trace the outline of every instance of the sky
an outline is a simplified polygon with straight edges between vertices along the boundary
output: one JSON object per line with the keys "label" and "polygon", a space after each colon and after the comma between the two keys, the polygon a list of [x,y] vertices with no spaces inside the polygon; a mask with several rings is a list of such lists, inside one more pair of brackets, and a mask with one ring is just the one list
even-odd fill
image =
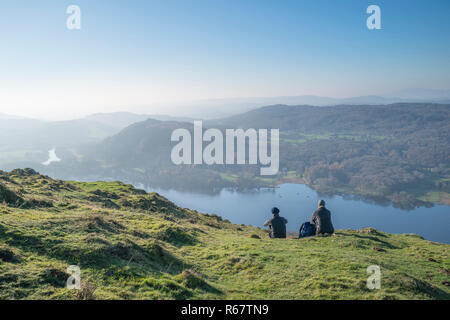
{"label": "sky", "polygon": [[[140,1],[98,0],[15,0],[0,2],[0,112],[31,117],[60,118],[83,115],[95,112],[134,111],[145,105],[148,113],[164,113],[164,104],[207,99],[315,95],[339,98],[387,93],[408,88],[450,89],[450,0],[421,1],[409,0],[384,1],[374,0],[281,0],[144,0]],[[368,5],[377,4],[381,10],[381,30],[369,30],[366,25]],[[81,30],[70,30],[65,26],[69,15],[65,12],[69,5],[78,5],[81,10]]]}

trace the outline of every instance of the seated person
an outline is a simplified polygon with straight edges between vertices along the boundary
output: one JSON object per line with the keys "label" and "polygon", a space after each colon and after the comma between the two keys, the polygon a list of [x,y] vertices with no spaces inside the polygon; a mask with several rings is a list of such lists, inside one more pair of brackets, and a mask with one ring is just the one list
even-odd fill
{"label": "seated person", "polygon": [[325,202],[324,200],[320,200],[318,204],[318,208],[313,214],[311,219],[311,223],[315,225],[316,235],[322,234],[326,234],[326,233],[330,234],[334,233],[334,228],[332,224],[331,218],[331,214],[329,210],[325,208]]}
{"label": "seated person", "polygon": [[265,222],[263,226],[268,226],[270,230],[270,234],[269,234],[271,238],[286,238],[286,224],[288,223],[287,219],[284,218],[279,216],[279,212],[280,212],[278,208],[274,207],[273,209],[272,207],[272,213],[273,217]]}

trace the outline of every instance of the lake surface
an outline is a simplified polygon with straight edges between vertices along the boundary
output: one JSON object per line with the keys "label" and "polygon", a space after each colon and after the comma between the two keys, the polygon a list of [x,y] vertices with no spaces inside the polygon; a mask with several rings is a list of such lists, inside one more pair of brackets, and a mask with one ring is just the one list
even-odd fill
{"label": "lake surface", "polygon": [[271,217],[271,208],[275,206],[279,208],[283,217],[287,218],[289,222],[287,226],[288,231],[298,231],[301,223],[309,220],[313,212],[317,207],[318,199],[325,199],[327,208],[332,212],[332,219],[335,229],[359,229],[365,227],[371,227],[388,233],[416,233],[428,240],[450,243],[450,207],[437,205],[431,208],[422,207],[409,211],[403,210],[389,206],[383,206],[354,199],[345,199],[341,196],[318,196],[317,192],[305,185],[297,184],[283,184],[278,188],[264,189],[251,193],[245,193],[228,190],[223,190],[217,195],[209,195],[197,193],[183,192],[172,190],[153,189],[145,188],[149,191],[155,191],[182,207],[193,209],[203,213],[216,214],[236,224],[244,224],[262,227],[265,220]]}

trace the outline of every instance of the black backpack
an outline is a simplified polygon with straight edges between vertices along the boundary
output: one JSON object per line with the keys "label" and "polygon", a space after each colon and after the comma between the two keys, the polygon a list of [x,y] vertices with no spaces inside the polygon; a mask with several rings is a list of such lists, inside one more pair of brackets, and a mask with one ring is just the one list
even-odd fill
{"label": "black backpack", "polygon": [[313,236],[315,233],[315,225],[310,223],[311,222],[306,222],[302,224],[299,231],[299,238],[305,238],[303,237]]}

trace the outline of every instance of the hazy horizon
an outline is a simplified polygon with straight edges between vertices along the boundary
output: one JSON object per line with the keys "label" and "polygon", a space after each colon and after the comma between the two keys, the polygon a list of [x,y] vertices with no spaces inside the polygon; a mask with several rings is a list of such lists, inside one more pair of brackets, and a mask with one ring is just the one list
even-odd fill
{"label": "hazy horizon", "polygon": [[[193,110],[195,114],[189,114],[189,107],[195,107],[199,108],[206,107],[212,108],[211,113],[206,115],[205,119],[218,118],[241,112],[231,109],[228,113],[226,109],[221,112],[217,109],[234,102],[235,106],[245,106],[249,109],[240,111],[243,112],[259,107],[278,104],[295,105],[332,106],[337,105],[341,103],[345,104],[352,100],[359,101],[358,99],[362,99],[362,101],[368,101],[360,104],[390,104],[398,102],[409,102],[413,103],[422,102],[441,103],[441,101],[450,101],[450,90],[436,89],[410,88],[403,91],[408,92],[415,90],[419,90],[418,96],[413,95],[405,95],[390,93],[379,95],[356,96],[342,98],[325,96],[309,95],[281,96],[265,97],[243,97],[208,99],[203,99],[190,101],[170,102],[169,101],[154,105],[111,106],[105,109],[101,106],[94,107],[83,112],[63,115],[46,115],[44,116],[25,113],[20,113],[8,112],[8,107],[0,106],[0,116],[5,116],[12,118],[18,118],[33,119],[47,121],[60,121],[80,119],[97,114],[124,113],[129,113],[145,115],[155,115],[179,117],[192,117],[202,118],[197,116],[201,110]],[[386,99],[386,103],[377,103],[375,98],[374,102],[369,101],[372,97],[377,98]],[[429,95],[435,93],[434,97]],[[349,104],[359,104],[353,102]],[[210,116],[214,114],[217,116]]]}

